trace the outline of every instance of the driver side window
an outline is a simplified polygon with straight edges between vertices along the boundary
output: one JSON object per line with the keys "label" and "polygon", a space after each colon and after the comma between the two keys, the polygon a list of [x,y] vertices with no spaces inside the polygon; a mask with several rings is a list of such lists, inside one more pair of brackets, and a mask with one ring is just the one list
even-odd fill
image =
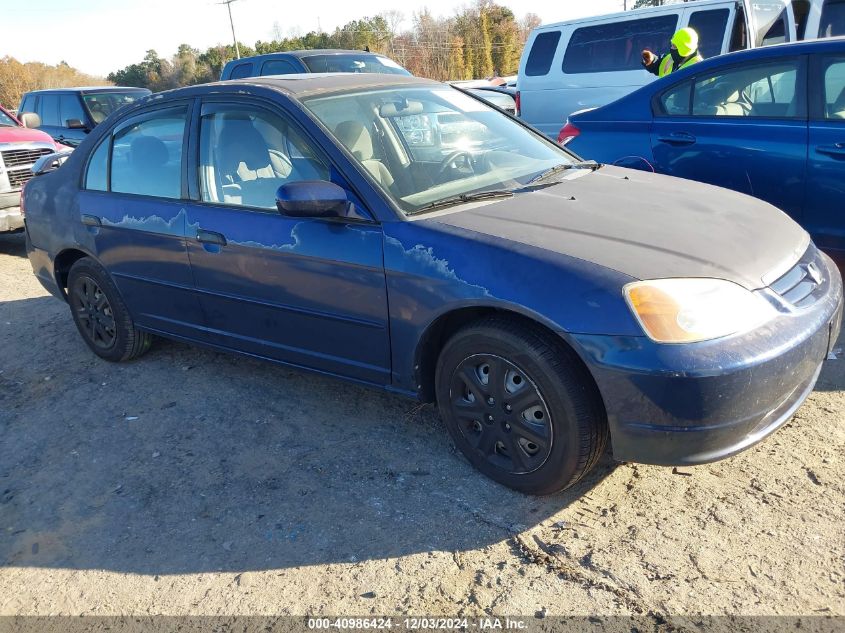
{"label": "driver side window", "polygon": [[307,180],[329,180],[329,170],[327,163],[313,145],[285,118],[263,109],[231,105],[207,104],[203,106],[200,133],[200,155],[199,174],[202,201],[258,209],[276,210],[276,190],[284,184]]}

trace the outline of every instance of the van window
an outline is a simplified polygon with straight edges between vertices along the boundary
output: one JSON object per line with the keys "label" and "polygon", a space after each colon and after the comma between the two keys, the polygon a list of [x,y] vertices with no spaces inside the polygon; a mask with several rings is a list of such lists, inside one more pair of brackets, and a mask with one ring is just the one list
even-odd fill
{"label": "van window", "polygon": [[668,52],[670,39],[677,29],[679,15],[674,14],[663,16],[603,24],[579,28],[572,34],[563,62],[563,72],[569,74],[636,70],[641,68],[641,51],[647,48],[656,52]]}
{"label": "van window", "polygon": [[694,29],[699,34],[699,51],[704,58],[716,57],[721,53],[730,12],[726,7],[722,9],[696,11],[691,15],[688,26]]}
{"label": "van window", "polygon": [[781,43],[788,41],[787,34],[787,8],[781,0],[756,0],[752,4],[756,25],[756,46],[766,46]]}
{"label": "van window", "polygon": [[832,37],[845,35],[845,0],[826,0],[823,7],[819,28],[819,37]]}
{"label": "van window", "polygon": [[526,68],[525,72],[527,76],[542,76],[547,75],[550,69],[561,35],[561,31],[550,31],[541,33],[535,39],[526,64]]}
{"label": "van window", "polygon": [[291,74],[300,72],[290,61],[282,59],[270,60],[264,62],[261,69],[261,76]]}
{"label": "van window", "polygon": [[795,21],[797,39],[802,40],[806,38],[807,19],[810,8],[810,0],[792,0],[793,13]]}
{"label": "van window", "polygon": [[748,49],[748,32],[746,22],[746,16],[744,8],[739,4],[736,11],[729,49],[729,52]]}
{"label": "van window", "polygon": [[231,74],[230,79],[235,79],[246,78],[252,76],[252,63],[243,63],[245,64],[240,64],[234,67]]}

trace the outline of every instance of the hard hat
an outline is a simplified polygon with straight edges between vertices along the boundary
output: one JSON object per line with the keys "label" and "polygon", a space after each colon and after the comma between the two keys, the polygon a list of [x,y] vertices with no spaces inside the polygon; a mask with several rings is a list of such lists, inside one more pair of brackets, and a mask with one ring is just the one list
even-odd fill
{"label": "hard hat", "polygon": [[691,28],[687,27],[679,30],[675,33],[671,40],[671,44],[675,46],[681,56],[686,57],[690,55],[698,49],[699,37],[696,31]]}

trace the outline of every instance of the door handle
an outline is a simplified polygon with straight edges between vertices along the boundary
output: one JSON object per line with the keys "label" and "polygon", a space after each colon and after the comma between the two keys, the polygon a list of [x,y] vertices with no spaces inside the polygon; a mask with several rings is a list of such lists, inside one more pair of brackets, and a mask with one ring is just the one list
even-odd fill
{"label": "door handle", "polygon": [[816,151],[820,153],[836,157],[845,157],[845,143],[838,143],[834,145],[817,146]]}
{"label": "door handle", "polygon": [[86,214],[82,214],[81,219],[83,224],[87,226],[98,227],[102,226],[101,219],[97,216]]}
{"label": "door handle", "polygon": [[197,241],[201,243],[212,244],[223,246],[227,244],[226,237],[222,234],[217,232],[198,229],[197,232]]}
{"label": "door handle", "polygon": [[664,143],[675,145],[690,145],[696,142],[696,137],[690,134],[681,132],[682,133],[672,133],[658,136],[657,140]]}

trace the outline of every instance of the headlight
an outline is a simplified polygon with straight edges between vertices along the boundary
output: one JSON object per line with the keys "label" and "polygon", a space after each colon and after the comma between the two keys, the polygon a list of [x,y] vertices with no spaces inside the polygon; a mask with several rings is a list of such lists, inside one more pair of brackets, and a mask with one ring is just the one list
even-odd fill
{"label": "headlight", "polygon": [[719,279],[691,278],[673,278],[630,283],[624,287],[625,298],[646,333],[652,340],[662,343],[686,343],[708,340],[748,331],[774,317],[777,313],[774,307],[757,295],[734,283]]}

